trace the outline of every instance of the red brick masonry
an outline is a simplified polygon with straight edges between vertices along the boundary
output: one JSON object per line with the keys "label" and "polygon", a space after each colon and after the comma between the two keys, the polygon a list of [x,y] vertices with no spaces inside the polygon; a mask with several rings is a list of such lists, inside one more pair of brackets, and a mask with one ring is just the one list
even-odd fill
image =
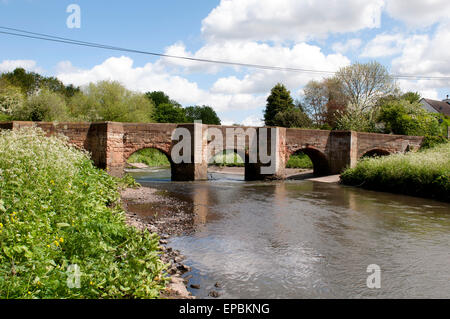
{"label": "red brick masonry", "polygon": [[[72,144],[89,152],[96,166],[106,169],[113,175],[121,175],[125,166],[127,157],[137,151],[144,148],[156,148],[166,154],[171,162],[171,149],[176,142],[172,140],[172,133],[178,127],[184,127],[193,132],[194,124],[125,123],[108,122],[94,123],[71,123],[15,122],[0,122],[0,129],[14,129],[33,126],[39,127],[49,134],[61,134],[67,136]],[[273,177],[283,179],[285,163],[292,154],[301,151],[310,156],[314,164],[315,173],[319,175],[337,174],[347,167],[353,167],[359,158],[366,154],[389,154],[417,150],[421,145],[424,137],[365,133],[349,131],[332,131],[278,128],[279,140],[277,158],[277,170]],[[227,129],[241,129],[238,127],[201,125],[203,132],[203,140],[200,144],[202,149],[202,163],[192,164],[172,164],[172,179],[177,180],[199,180],[207,178],[208,142],[206,131],[207,127],[214,127],[222,131],[226,141]],[[259,168],[262,164],[246,164],[246,179],[251,180],[272,177],[259,174]],[[246,128],[236,134],[248,146],[250,142],[244,131]],[[256,128],[258,137],[260,130]]]}

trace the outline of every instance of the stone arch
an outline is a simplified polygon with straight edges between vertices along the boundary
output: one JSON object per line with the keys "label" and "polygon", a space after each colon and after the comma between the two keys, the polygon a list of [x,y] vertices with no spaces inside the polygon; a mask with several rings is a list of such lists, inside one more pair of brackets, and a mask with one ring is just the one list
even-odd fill
{"label": "stone arch", "polygon": [[380,148],[375,148],[370,150],[369,150],[364,153],[361,157],[361,158],[366,157],[377,157],[386,156],[392,154],[388,151]]}
{"label": "stone arch", "polygon": [[161,153],[165,155],[165,156],[169,162],[169,163],[172,168],[173,162],[171,158],[170,151],[171,150],[167,150],[156,145],[141,145],[143,146],[135,147],[133,148],[128,150],[125,154],[124,159],[126,163],[130,157],[137,152],[138,152],[145,149],[153,149],[157,150]]}
{"label": "stone arch", "polygon": [[298,149],[289,154],[289,157],[286,159],[286,163],[289,160],[290,156],[301,153],[306,154],[311,160],[313,164],[314,170],[314,175],[320,176],[324,176],[329,175],[331,171],[328,159],[326,155],[321,151],[315,148],[310,146],[306,146]]}

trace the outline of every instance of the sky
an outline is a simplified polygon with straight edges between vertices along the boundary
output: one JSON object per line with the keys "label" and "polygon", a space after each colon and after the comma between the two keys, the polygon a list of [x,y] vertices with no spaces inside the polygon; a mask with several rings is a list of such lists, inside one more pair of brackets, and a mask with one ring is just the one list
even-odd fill
{"label": "sky", "polygon": [[[404,75],[450,76],[450,0],[203,0],[128,1],[116,0],[0,0],[0,27],[8,27],[74,39],[145,51],[206,59],[333,72],[354,62],[366,62],[375,60],[385,65],[391,74]],[[11,71],[17,67],[57,77],[66,84],[84,85],[102,80],[118,80],[132,91],[163,91],[184,106],[195,105],[209,105],[215,109],[224,124],[260,125],[267,98],[273,85],[281,82],[290,90],[294,99],[301,99],[304,86],[311,80],[321,80],[323,75],[228,66],[159,57],[22,38],[0,33],[0,72]],[[450,92],[450,80],[397,80],[399,87],[404,91],[417,91],[425,98],[444,99]],[[71,3],[80,7],[80,28],[69,28],[67,21],[73,12],[66,12]]]}

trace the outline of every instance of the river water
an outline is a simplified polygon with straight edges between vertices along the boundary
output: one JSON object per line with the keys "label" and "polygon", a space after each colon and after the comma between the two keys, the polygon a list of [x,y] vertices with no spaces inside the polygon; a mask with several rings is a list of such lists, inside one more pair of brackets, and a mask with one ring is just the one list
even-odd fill
{"label": "river water", "polygon": [[[166,195],[188,202],[187,209],[195,215],[196,230],[193,234],[170,238],[169,245],[187,257],[185,264],[193,268],[190,284],[200,284],[200,289],[189,289],[192,293],[200,298],[207,298],[210,291],[218,291],[221,298],[420,298],[450,298],[450,204],[431,200],[371,191],[334,184],[306,181],[245,182],[240,175],[211,174],[211,181],[182,183],[170,182],[170,170],[158,170],[132,173],[142,185],[161,189]],[[367,266],[377,264],[381,269],[381,289],[371,289],[367,288]]]}

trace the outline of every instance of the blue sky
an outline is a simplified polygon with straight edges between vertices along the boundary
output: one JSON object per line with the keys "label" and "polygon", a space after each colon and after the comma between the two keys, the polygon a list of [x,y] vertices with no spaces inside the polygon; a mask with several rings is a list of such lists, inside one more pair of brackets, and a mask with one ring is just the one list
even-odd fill
{"label": "blue sky", "polygon": [[[326,0],[307,1],[295,0],[198,0],[192,1],[170,0],[166,1],[46,0],[0,0],[0,26],[24,29],[29,31],[141,50],[210,59],[286,67],[333,71],[356,61],[364,62],[374,60],[381,62],[394,74],[440,76],[450,76],[450,27],[450,2],[446,0],[342,0],[338,1]],[[102,80],[118,80],[132,90],[143,91],[163,90],[183,105],[206,104],[215,108],[224,123],[259,124],[266,97],[277,82],[282,82],[290,89],[294,98],[301,98],[303,86],[310,80],[322,77],[306,74],[228,67],[91,48],[21,38],[0,34],[0,72],[10,71],[18,66],[60,78],[63,82],[81,85]],[[400,89],[418,91],[425,97],[443,99],[450,91],[450,81],[402,81],[398,82]],[[67,28],[66,21],[69,15],[66,9],[72,3],[81,7],[81,28]]]}

